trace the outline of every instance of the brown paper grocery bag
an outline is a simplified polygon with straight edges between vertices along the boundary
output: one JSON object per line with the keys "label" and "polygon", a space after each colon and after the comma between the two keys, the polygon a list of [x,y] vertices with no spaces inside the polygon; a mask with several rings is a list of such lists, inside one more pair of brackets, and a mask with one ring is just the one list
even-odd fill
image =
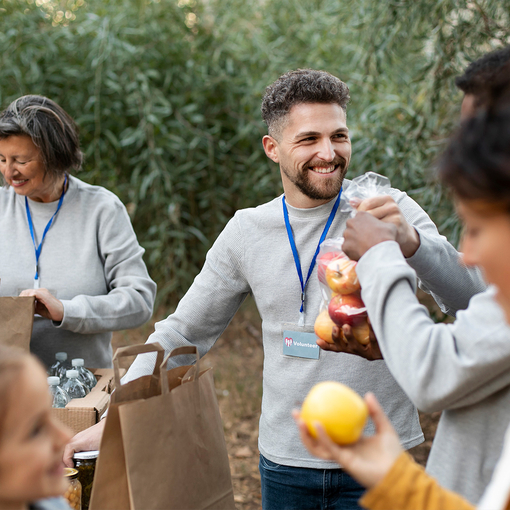
{"label": "brown paper grocery bag", "polygon": [[[120,386],[120,378],[116,376],[116,390],[112,395],[112,403],[107,417],[97,465],[91,502],[91,510],[202,510],[209,509],[226,510],[235,509],[228,457],[211,370],[200,371],[197,347],[190,346],[174,349],[165,360],[161,361],[162,349],[157,343],[118,349],[114,357],[114,370],[118,373],[118,358],[156,349],[158,357],[153,374]],[[181,354],[194,354],[198,357],[195,365],[183,366],[166,371],[167,358]]]}
{"label": "brown paper grocery bag", "polygon": [[28,351],[30,350],[30,342],[34,320],[35,302],[35,297],[31,296],[25,297],[0,297],[0,344],[20,347]]}

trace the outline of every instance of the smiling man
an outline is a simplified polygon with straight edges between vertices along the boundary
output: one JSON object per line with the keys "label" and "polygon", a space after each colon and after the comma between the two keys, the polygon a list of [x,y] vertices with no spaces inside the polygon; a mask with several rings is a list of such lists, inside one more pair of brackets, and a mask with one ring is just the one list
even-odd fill
{"label": "smiling man", "polygon": [[[347,384],[360,394],[373,391],[397,430],[404,448],[409,448],[423,442],[417,411],[390,374],[383,361],[370,362],[357,357],[318,350],[313,327],[322,299],[314,262],[320,242],[327,237],[341,237],[349,214],[338,212],[343,190],[350,184],[345,177],[351,158],[351,145],[346,118],[349,89],[341,80],[323,71],[299,70],[284,74],[266,90],[262,105],[262,115],[269,132],[263,139],[264,150],[269,158],[280,166],[284,194],[258,207],[238,211],[228,223],[208,253],[204,267],[172,315],[158,323],[148,342],[159,342],[168,352],[177,347],[192,344],[198,346],[201,357],[213,346],[247,296],[253,296],[262,319],[264,358],[262,407],[259,432],[260,465],[263,509],[268,510],[329,508],[355,509],[363,488],[336,464],[312,457],[302,444],[291,414],[293,408],[300,405],[313,385],[324,380],[334,380]],[[484,286],[478,274],[458,264],[458,253],[437,230],[425,212],[403,192],[392,190],[390,199],[379,206],[378,217],[396,225],[401,245],[409,257],[408,262],[417,272],[424,287],[431,289],[444,309],[455,310],[467,305],[470,297]],[[76,436],[65,451],[68,460],[74,450],[97,448],[104,424],[100,424]],[[153,371],[156,356],[139,355],[124,378],[129,381]],[[185,365],[194,361],[181,355],[177,361]],[[433,272],[429,260],[431,251],[435,254]]]}
{"label": "smiling man", "polygon": [[270,134],[263,137],[263,145],[268,157],[279,164],[283,186],[289,190],[285,199],[290,203],[295,203],[296,207],[315,207],[336,197],[344,179],[351,157],[351,147],[344,109],[338,104],[325,104],[304,103],[296,104],[286,119],[285,128],[278,125],[270,129]]}

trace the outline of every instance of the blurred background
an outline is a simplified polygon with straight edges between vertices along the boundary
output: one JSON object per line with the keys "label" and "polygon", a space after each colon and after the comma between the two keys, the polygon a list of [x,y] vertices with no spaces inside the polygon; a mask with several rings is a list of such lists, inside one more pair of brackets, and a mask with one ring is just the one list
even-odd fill
{"label": "blurred background", "polygon": [[[114,334],[113,346],[145,342],[155,322],[170,313],[202,267],[206,252],[236,209],[258,205],[282,193],[278,168],[265,157],[260,141],[266,131],[260,116],[260,102],[266,86],[288,70],[307,67],[329,71],[347,83],[352,93],[347,119],[354,145],[349,178],[371,170],[389,176],[393,186],[407,191],[430,215],[441,231],[456,245],[460,230],[450,201],[433,179],[433,165],[458,121],[462,94],[455,88],[454,77],[479,55],[510,43],[510,0],[350,0],[0,0],[0,105],[3,109],[14,99],[25,94],[44,94],[61,104],[77,121],[86,158],[79,179],[112,189],[126,205],[141,244],[146,248],[145,260],[158,286],[157,311],[152,321],[141,328]],[[257,441],[263,355],[261,345],[260,319],[252,300],[248,300],[203,362],[214,371],[231,465],[237,508],[253,510],[260,507]],[[420,415],[427,442],[411,451],[419,462],[425,463],[440,413]],[[446,320],[432,301],[421,295],[436,320]]]}
{"label": "blurred background", "polygon": [[460,97],[453,80],[476,56],[510,43],[510,0],[388,0],[270,0],[0,0],[0,104],[2,108],[18,96],[29,93],[46,95],[61,104],[78,122],[86,159],[79,177],[88,182],[103,185],[118,194],[128,208],[141,244],[147,249],[146,260],[152,277],[158,282],[158,304],[172,306],[182,296],[201,267],[208,248],[236,209],[260,204],[281,193],[278,168],[265,157],[260,140],[265,131],[259,109],[264,88],[287,70],[306,67],[328,70],[346,82],[352,92],[347,121],[352,133],[353,155],[349,177],[371,170],[388,176],[394,186],[407,191],[430,214],[440,229],[456,243],[459,226],[440,188],[432,182],[430,168],[458,120]]}

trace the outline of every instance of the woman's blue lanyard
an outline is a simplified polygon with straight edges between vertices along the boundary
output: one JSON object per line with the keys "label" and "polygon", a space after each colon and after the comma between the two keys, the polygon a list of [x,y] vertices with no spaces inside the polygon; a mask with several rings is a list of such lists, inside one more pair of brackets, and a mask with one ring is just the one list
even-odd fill
{"label": "woman's blue lanyard", "polygon": [[45,227],[43,235],[39,246],[36,246],[35,236],[34,229],[29,206],[27,197],[25,197],[25,203],[26,209],[30,232],[32,239],[34,247],[36,260],[35,269],[34,285],[34,289],[39,289],[39,278],[38,263],[40,255],[42,250],[42,246],[46,235],[52,224],[55,217],[60,209],[62,205],[65,193],[66,186],[67,180],[67,175],[65,175],[65,179],[63,188],[62,193],[59,200],[57,208],[55,212]]}
{"label": "woman's blue lanyard", "polygon": [[303,277],[300,260],[289,219],[288,212],[284,195],[282,198],[284,217],[289,241],[293,255],[302,290],[301,297],[300,317],[297,325],[301,327],[304,326],[304,313],[305,291],[306,286],[313,271],[320,248],[321,244],[325,239],[338,209],[342,192],[342,187],[338,196],[332,209],[319,241],[318,245],[310,265],[307,276],[306,281],[303,281]]}

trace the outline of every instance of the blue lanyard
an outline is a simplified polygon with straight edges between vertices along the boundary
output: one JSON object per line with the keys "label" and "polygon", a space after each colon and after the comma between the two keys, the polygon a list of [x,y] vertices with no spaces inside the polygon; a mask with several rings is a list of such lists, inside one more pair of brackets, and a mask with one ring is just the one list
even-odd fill
{"label": "blue lanyard", "polygon": [[62,193],[59,200],[57,208],[55,212],[45,227],[43,235],[40,243],[37,247],[36,245],[34,229],[27,197],[25,197],[25,203],[26,209],[30,232],[32,239],[34,247],[36,260],[35,268],[34,287],[35,289],[39,288],[39,284],[38,263],[40,255],[42,250],[42,246],[46,235],[50,228],[52,224],[54,219],[61,207],[63,202],[67,180],[67,175],[65,175],[65,179],[63,188]]}
{"label": "blue lanyard", "polygon": [[338,209],[342,192],[342,187],[338,196],[332,209],[326,224],[324,228],[308,271],[306,281],[303,281],[303,277],[301,265],[290,222],[287,208],[285,200],[285,196],[282,197],[283,209],[285,224],[296,267],[302,290],[301,297],[301,301],[299,326],[304,326],[304,312],[305,290],[306,286],[313,271],[320,248],[321,244],[325,239]]}

